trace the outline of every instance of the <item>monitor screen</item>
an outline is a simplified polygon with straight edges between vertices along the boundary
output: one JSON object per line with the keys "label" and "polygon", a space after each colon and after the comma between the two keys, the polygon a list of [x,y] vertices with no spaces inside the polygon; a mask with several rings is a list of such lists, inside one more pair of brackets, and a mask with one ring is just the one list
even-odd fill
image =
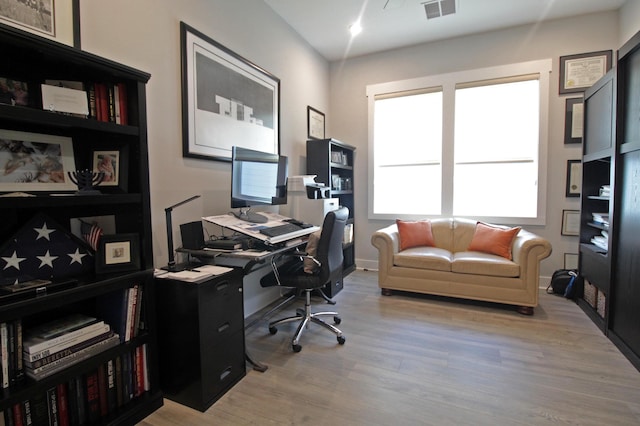
{"label": "monitor screen", "polygon": [[288,160],[286,156],[243,148],[235,146],[232,149],[231,201],[231,208],[247,208],[258,205],[279,205],[287,203],[287,174]]}

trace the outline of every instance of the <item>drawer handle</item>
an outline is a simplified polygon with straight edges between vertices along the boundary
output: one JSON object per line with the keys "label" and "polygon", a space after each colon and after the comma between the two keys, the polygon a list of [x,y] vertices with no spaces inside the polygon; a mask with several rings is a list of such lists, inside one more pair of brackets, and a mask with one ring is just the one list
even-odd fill
{"label": "drawer handle", "polygon": [[229,282],[227,281],[222,281],[216,286],[216,290],[219,291],[226,289],[229,285]]}
{"label": "drawer handle", "polygon": [[232,368],[233,367],[229,366],[220,374],[220,381],[224,381],[226,377],[227,377],[231,374]]}
{"label": "drawer handle", "polygon": [[224,331],[230,327],[230,325],[227,321],[227,323],[225,323],[219,327],[218,328],[218,332],[220,333]]}

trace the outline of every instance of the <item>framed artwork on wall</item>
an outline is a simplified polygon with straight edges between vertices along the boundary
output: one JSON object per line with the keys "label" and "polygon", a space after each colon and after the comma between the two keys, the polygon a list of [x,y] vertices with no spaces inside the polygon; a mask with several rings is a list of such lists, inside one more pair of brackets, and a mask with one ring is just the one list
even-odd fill
{"label": "framed artwork on wall", "polygon": [[76,48],[80,48],[80,31],[79,0],[2,0],[0,10],[0,22],[17,28]]}
{"label": "framed artwork on wall", "polygon": [[310,106],[307,106],[307,117],[308,139],[325,139],[325,114],[317,110]]}
{"label": "framed artwork on wall", "polygon": [[561,235],[570,236],[578,236],[580,227],[580,210],[563,210],[562,223]]}
{"label": "framed artwork on wall", "polygon": [[230,161],[232,146],[239,146],[254,150],[279,154],[279,123],[280,79],[181,21],[183,155],[183,156],[211,160]]}
{"label": "framed artwork on wall", "polygon": [[577,144],[582,143],[584,119],[584,102],[582,98],[568,98],[565,103],[565,121],[564,144]]}
{"label": "framed artwork on wall", "polygon": [[611,69],[612,63],[612,50],[601,51],[563,56],[560,57],[560,80],[559,93],[564,94],[584,92],[585,89],[591,86]]}
{"label": "framed artwork on wall", "polygon": [[138,270],[140,266],[139,238],[138,234],[133,233],[131,234],[120,234],[102,235],[100,238],[98,248],[96,255],[96,273],[103,273],[120,272]]}
{"label": "framed artwork on wall", "polygon": [[582,179],[582,165],[581,160],[567,160],[566,185],[566,197],[579,197],[581,193]]}

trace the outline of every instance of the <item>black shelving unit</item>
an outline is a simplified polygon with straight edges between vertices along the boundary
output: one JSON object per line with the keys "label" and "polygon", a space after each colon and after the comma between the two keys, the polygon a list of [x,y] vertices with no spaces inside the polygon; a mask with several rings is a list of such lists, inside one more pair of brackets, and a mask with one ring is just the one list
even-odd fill
{"label": "black shelving unit", "polygon": [[[29,106],[0,105],[0,129],[66,137],[72,140],[76,170],[91,169],[94,151],[120,151],[120,183],[115,186],[101,186],[99,195],[54,194],[46,191],[30,191],[27,185],[24,190],[36,196],[28,197],[0,197],[0,245],[5,243],[37,214],[44,213],[70,234],[72,217],[113,216],[116,234],[138,234],[140,268],[110,275],[97,275],[92,272],[76,277],[74,284],[61,290],[16,299],[11,296],[0,296],[0,323],[20,320],[24,328],[74,313],[96,316],[103,298],[136,285],[143,289],[143,326],[134,338],[39,381],[28,378],[0,392],[0,411],[10,411],[14,405],[28,401],[55,386],[86,375],[110,360],[130,357],[142,347],[146,349],[145,372],[147,382],[146,391],[91,423],[129,425],[140,421],[162,405],[158,373],[151,223],[149,193],[147,125],[146,116],[146,84],[151,75],[95,55],[0,24],[0,47],[3,57],[0,67],[0,77],[29,83]],[[49,79],[112,84],[123,83],[127,93],[127,125],[47,111],[41,107],[40,85]],[[7,273],[0,269],[0,279]]]}
{"label": "black shelving unit", "polygon": [[356,269],[355,258],[355,228],[354,224],[355,206],[354,192],[355,184],[354,174],[355,156],[355,147],[334,139],[309,139],[307,143],[307,175],[317,175],[316,181],[331,186],[330,197],[338,199],[340,205],[349,208],[349,218],[347,224],[347,235],[350,236],[343,245],[344,259],[343,276],[348,275]]}

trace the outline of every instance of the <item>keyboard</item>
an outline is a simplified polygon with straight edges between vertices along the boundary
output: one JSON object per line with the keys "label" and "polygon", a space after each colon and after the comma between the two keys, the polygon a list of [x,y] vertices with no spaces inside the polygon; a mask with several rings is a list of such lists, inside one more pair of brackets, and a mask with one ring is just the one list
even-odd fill
{"label": "keyboard", "polygon": [[275,226],[267,228],[260,229],[260,233],[269,237],[274,237],[283,235],[299,231],[304,228],[293,223],[286,223],[284,224]]}

